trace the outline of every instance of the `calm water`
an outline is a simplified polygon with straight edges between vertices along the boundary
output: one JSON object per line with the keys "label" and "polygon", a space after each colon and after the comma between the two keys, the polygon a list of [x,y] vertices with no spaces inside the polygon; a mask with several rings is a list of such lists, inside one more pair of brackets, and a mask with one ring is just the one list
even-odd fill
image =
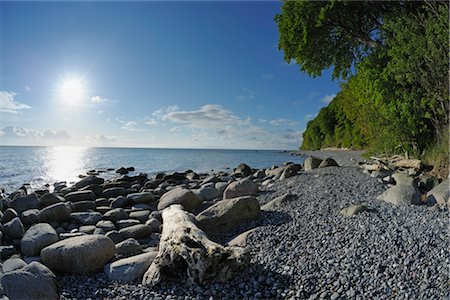
{"label": "calm water", "polygon": [[262,168],[281,164],[286,161],[301,162],[302,158],[293,156],[279,151],[231,150],[166,149],[109,148],[63,147],[30,147],[0,146],[0,186],[9,192],[19,187],[24,183],[30,183],[32,188],[38,188],[47,183],[53,183],[57,181],[63,181],[72,182],[78,180],[78,175],[82,174],[91,169],[117,168],[121,166],[134,166],[137,172],[143,172],[150,174],[157,172],[165,172],[184,171],[191,169],[197,172],[206,172],[224,170],[235,167],[243,162],[254,168]]}

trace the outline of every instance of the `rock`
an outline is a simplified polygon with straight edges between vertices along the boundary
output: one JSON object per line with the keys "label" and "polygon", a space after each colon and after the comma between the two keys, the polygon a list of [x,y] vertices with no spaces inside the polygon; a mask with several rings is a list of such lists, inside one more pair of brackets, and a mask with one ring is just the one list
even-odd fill
{"label": "rock", "polygon": [[284,169],[279,179],[279,180],[283,180],[283,179],[291,177],[297,174],[301,169],[301,165],[293,164],[288,164]]}
{"label": "rock", "polygon": [[162,210],[167,207],[173,204],[181,204],[186,210],[191,211],[200,205],[201,205],[202,201],[199,196],[187,189],[183,188],[176,188],[164,194],[163,194],[158,204],[158,210]]}
{"label": "rock", "polygon": [[126,169],[128,168],[123,167],[119,167],[121,168],[118,168],[115,172],[122,175],[127,174],[130,172]]}
{"label": "rock", "polygon": [[37,216],[39,212],[39,210],[37,209],[30,209],[23,212],[22,211],[21,217],[20,215],[21,220],[25,226],[29,226],[38,222],[38,218]]}
{"label": "rock", "polygon": [[109,231],[104,235],[108,237],[116,244],[124,240],[124,239],[120,233],[116,230],[113,230]]}
{"label": "rock", "polygon": [[42,207],[46,207],[57,203],[64,202],[65,199],[62,197],[52,193],[46,193],[48,194],[44,194],[40,199],[40,200]]}
{"label": "rock", "polygon": [[114,198],[120,196],[126,196],[127,193],[125,188],[123,187],[110,187],[112,188],[108,188],[103,191],[103,196],[107,198]]}
{"label": "rock", "polygon": [[438,203],[439,206],[443,208],[447,206],[450,207],[450,189],[449,185],[450,183],[448,178],[443,181],[437,186],[427,193],[427,201],[430,203]]}
{"label": "rock", "polygon": [[256,198],[249,196],[235,198],[224,200],[217,203],[203,211],[196,217],[200,228],[206,232],[212,234],[217,234],[226,232],[246,222],[258,219],[260,215],[260,208],[258,200]]}
{"label": "rock", "polygon": [[229,199],[243,196],[254,195],[258,193],[259,192],[258,187],[258,185],[252,181],[248,179],[241,179],[241,180],[230,183],[225,190],[223,196],[224,199]]}
{"label": "rock", "polygon": [[[92,225],[84,225],[79,227],[79,232],[89,234],[93,234],[96,229],[97,229],[96,226]],[[97,234],[99,234],[103,231],[99,231],[101,232]],[[103,230],[101,229],[99,228],[99,230]]]}
{"label": "rock", "polygon": [[17,251],[14,246],[10,245],[6,246],[0,246],[0,257],[1,259],[5,259],[15,254],[17,254]]}
{"label": "rock", "polygon": [[128,215],[123,208],[116,208],[109,211],[104,214],[104,218],[105,220],[109,220],[114,222],[128,218]]}
{"label": "rock", "polygon": [[3,233],[10,237],[12,239],[20,239],[23,237],[24,233],[25,232],[24,227],[19,217],[17,217],[6,223],[3,227]]}
{"label": "rock", "polygon": [[205,201],[210,201],[216,199],[219,195],[219,190],[215,188],[214,183],[212,183],[210,184],[201,186],[200,189],[197,190],[197,194]]}
{"label": "rock", "polygon": [[139,225],[135,225],[120,229],[119,232],[121,236],[125,239],[130,238],[138,239],[142,239],[146,238],[151,235],[152,231],[150,226],[141,224],[137,224]]}
{"label": "rock", "polygon": [[267,176],[271,176],[280,177],[283,172],[285,168],[285,166],[280,166],[282,167],[273,167],[270,169],[266,169],[265,173]]}
{"label": "rock", "polygon": [[340,211],[340,214],[346,217],[350,217],[359,213],[367,211],[370,212],[376,212],[378,211],[374,208],[370,207],[366,205],[356,204],[354,204],[344,208]]}
{"label": "rock", "polygon": [[65,199],[68,201],[74,202],[85,201],[94,201],[96,200],[96,196],[92,191],[88,190],[82,190],[84,191],[79,191],[71,192],[65,195]]}
{"label": "rock", "polygon": [[134,193],[127,195],[126,199],[132,202],[133,203],[140,203],[153,204],[155,201],[156,200],[154,195],[150,192],[142,192],[138,193]]}
{"label": "rock", "polygon": [[124,207],[127,201],[126,201],[125,197],[121,196],[117,196],[110,204],[110,207],[115,208],[119,208]]}
{"label": "rock", "polygon": [[42,261],[52,270],[66,273],[86,275],[94,272],[104,267],[105,264],[114,256],[115,250],[114,242],[108,237],[101,235],[88,235],[84,236],[73,237],[63,240],[44,248],[41,252]]}
{"label": "rock", "polygon": [[79,224],[84,225],[94,225],[99,221],[101,220],[103,216],[100,213],[96,212],[78,212],[74,213],[71,213],[70,216],[73,220]]}
{"label": "rock", "polygon": [[75,237],[86,236],[87,234],[83,232],[72,232],[70,233],[61,233],[59,234],[60,240],[63,240]]}
{"label": "rock", "polygon": [[1,278],[1,284],[6,295],[10,300],[21,299],[21,300],[28,299],[32,299],[36,300],[41,299],[49,300],[53,299],[57,300],[59,297],[55,280],[55,275],[45,266],[38,262],[31,262],[30,264],[20,269],[4,274]]}
{"label": "rock", "polygon": [[138,254],[142,252],[142,247],[136,239],[132,238],[129,238],[117,244],[116,245],[116,254],[118,254],[124,256],[130,256],[134,254]]}
{"label": "rock", "polygon": [[419,191],[415,183],[414,184],[414,179],[406,175],[400,173],[396,173],[392,175],[397,184],[387,189],[384,193],[377,197],[377,199],[394,204],[398,205],[421,204],[421,196]]}
{"label": "rock", "polygon": [[215,187],[219,192],[219,196],[217,197],[222,197],[223,195],[224,190],[225,190],[229,183],[227,182],[219,182],[215,183]]}
{"label": "rock", "polygon": [[88,190],[92,191],[96,196],[97,197],[102,197],[103,193],[103,186],[101,185],[96,184],[92,184],[87,186],[79,190],[84,190],[82,191]]}
{"label": "rock", "polygon": [[150,210],[136,210],[138,211],[134,211],[130,212],[129,216],[130,218],[138,220],[141,223],[145,223],[148,219],[149,216],[151,212]]}
{"label": "rock", "polygon": [[46,223],[39,223],[30,227],[25,233],[21,241],[21,250],[24,255],[29,256],[39,256],[42,249],[58,241],[59,240],[58,235],[53,227]]}
{"label": "rock", "polygon": [[6,273],[23,268],[23,267],[27,266],[27,263],[21,259],[19,258],[13,257],[15,258],[10,258],[4,261],[2,267],[2,272],[5,273]]}
{"label": "rock", "polygon": [[46,223],[55,222],[62,222],[70,220],[70,215],[72,211],[72,210],[71,206],[67,203],[58,203],[51,205],[44,208],[37,214],[38,222],[48,222]]}
{"label": "rock", "polygon": [[78,189],[80,189],[88,186],[94,184],[102,184],[104,183],[104,179],[93,175],[89,176],[87,176],[81,180],[76,183],[75,184],[74,186]]}
{"label": "rock", "polygon": [[41,205],[41,204],[36,194],[31,194],[29,195],[15,198],[10,204],[11,208],[12,208],[19,214],[29,209],[39,209]]}
{"label": "rock", "polygon": [[112,263],[105,266],[104,271],[110,280],[118,280],[126,282],[141,281],[144,274],[150,266],[158,253],[157,251],[152,251],[116,261]]}
{"label": "rock", "polygon": [[160,220],[157,219],[152,217],[153,218],[151,218],[145,222],[145,225],[148,225],[151,229],[152,232],[159,232],[159,227],[160,229],[161,224]]}
{"label": "rock", "polygon": [[277,208],[282,207],[286,203],[292,200],[295,196],[290,194],[291,193],[286,193],[288,194],[284,194],[273,199],[261,207],[262,210],[273,210]]}
{"label": "rock", "polygon": [[228,242],[228,246],[232,246],[245,247],[247,243],[247,239],[250,233],[256,230],[256,228],[253,228],[242,233],[237,236],[230,241]]}
{"label": "rock", "polygon": [[106,220],[101,220],[96,223],[96,227],[99,228],[103,229],[106,232],[113,231],[111,230],[116,230],[116,228],[114,224],[110,221]]}
{"label": "rock", "polygon": [[2,220],[2,222],[3,224],[8,222],[17,217],[19,217],[18,216],[17,212],[13,209],[12,208],[8,208],[4,213]]}
{"label": "rock", "polygon": [[234,175],[236,175],[242,177],[246,177],[252,175],[252,169],[247,165],[243,163],[241,163],[234,171]]}
{"label": "rock", "polygon": [[95,210],[96,208],[96,202],[94,201],[81,201],[73,203],[73,212],[81,212],[91,210]]}
{"label": "rock", "polygon": [[120,229],[128,227],[135,225],[139,225],[141,223],[137,220],[133,219],[125,219],[123,220],[119,220],[115,222],[117,228]]}
{"label": "rock", "polygon": [[318,168],[322,161],[323,160],[315,157],[309,156],[305,159],[304,164],[304,170],[306,171],[310,171],[310,170]]}
{"label": "rock", "polygon": [[337,162],[334,159],[330,158],[326,158],[319,164],[318,168],[322,168],[332,166],[338,166]]}

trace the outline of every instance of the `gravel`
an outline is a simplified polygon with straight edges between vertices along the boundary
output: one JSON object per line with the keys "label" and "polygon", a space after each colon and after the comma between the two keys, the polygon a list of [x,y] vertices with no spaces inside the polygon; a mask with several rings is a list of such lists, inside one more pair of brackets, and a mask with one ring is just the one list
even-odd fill
{"label": "gravel", "polygon": [[[426,299],[440,299],[449,297],[449,243],[448,234],[449,216],[447,211],[432,211],[426,206],[395,206],[375,199],[387,187],[354,167],[329,167],[314,170],[277,182],[272,187],[263,187],[258,199],[261,205],[276,197],[289,192],[294,195],[293,199],[275,211],[263,213],[260,220],[247,225],[234,232],[216,239],[223,242],[249,227],[259,227],[249,235],[246,247],[252,256],[251,264],[226,283],[210,283],[203,286],[192,287],[186,286],[183,280],[149,288],[138,284],[126,284],[107,280],[103,272],[90,277],[80,276],[58,276],[58,284],[62,299],[210,299]],[[363,212],[352,217],[345,217],[339,214],[340,210],[349,205],[363,203],[377,209],[377,213]],[[342,158],[339,154],[332,153],[337,162],[348,161],[348,165],[354,164],[346,152]]]}

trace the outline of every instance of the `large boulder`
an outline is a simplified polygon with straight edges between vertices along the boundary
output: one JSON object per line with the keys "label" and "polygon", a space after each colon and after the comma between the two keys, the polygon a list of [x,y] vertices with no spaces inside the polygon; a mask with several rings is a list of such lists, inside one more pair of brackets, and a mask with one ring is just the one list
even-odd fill
{"label": "large boulder", "polygon": [[249,179],[241,179],[241,180],[230,183],[225,190],[223,194],[223,198],[225,199],[229,199],[238,197],[251,195],[255,195],[259,192],[258,187],[258,185],[251,180]]}
{"label": "large boulder", "polygon": [[10,237],[12,239],[20,239],[23,237],[25,230],[23,225],[19,217],[15,217],[15,218],[3,225],[3,233]]}
{"label": "large boulder", "polygon": [[200,205],[202,201],[200,197],[191,191],[187,189],[178,187],[162,195],[158,204],[158,210],[162,210],[167,207],[171,206],[173,204],[181,204],[186,210],[191,211]]}
{"label": "large boulder", "polygon": [[102,184],[104,183],[104,179],[102,178],[100,178],[94,175],[89,175],[91,176],[87,176],[81,180],[74,184],[77,189],[80,189],[93,184]]}
{"label": "large boulder", "polygon": [[362,204],[353,204],[340,210],[340,214],[346,217],[351,217],[362,212],[377,212],[377,210],[376,209],[366,205]]}
{"label": "large boulder", "polygon": [[296,175],[301,169],[301,165],[295,164],[288,164],[284,169],[279,179],[282,180]]}
{"label": "large boulder", "polygon": [[58,241],[59,240],[58,235],[53,227],[46,223],[39,223],[30,227],[25,233],[21,241],[21,250],[24,255],[29,256],[39,256],[42,249]]}
{"label": "large boulder", "polygon": [[208,201],[216,199],[219,196],[220,192],[216,187],[215,189],[215,184],[213,183],[209,183],[209,184],[201,186],[197,191],[197,193],[203,200]]}
{"label": "large boulder", "polygon": [[115,198],[119,196],[126,196],[127,192],[125,188],[123,187],[111,187],[104,190],[103,191],[103,196],[107,198]]}
{"label": "large boulder", "polygon": [[77,223],[81,225],[94,225],[103,218],[102,214],[98,212],[76,212],[70,214],[71,218]]}
{"label": "large boulder", "polygon": [[57,203],[64,202],[64,198],[58,195],[51,193],[46,193],[48,194],[44,194],[40,199],[41,205],[44,207],[46,207]]}
{"label": "large boulder", "polygon": [[45,266],[38,262],[31,262],[30,264],[22,268],[4,274],[1,278],[1,284],[6,295],[10,300],[19,300],[31,299],[35,300],[42,299],[44,300],[59,299],[59,297],[55,280],[55,275]]}
{"label": "large boulder", "polygon": [[92,273],[104,267],[104,265],[115,255],[115,243],[109,238],[102,235],[87,235],[83,236],[72,237],[53,244],[45,248],[41,252],[41,257],[44,264],[48,266],[52,270],[65,273],[80,274],[84,275]]}
{"label": "large boulder", "polygon": [[337,162],[334,159],[330,158],[326,158],[319,164],[318,168],[322,168],[332,166],[338,166]]}
{"label": "large boulder", "polygon": [[150,226],[142,224],[136,224],[138,225],[134,225],[123,228],[119,230],[120,235],[125,239],[130,238],[138,239],[142,239],[146,238],[151,235],[152,231],[152,229]]}
{"label": "large boulder", "polygon": [[242,177],[246,177],[252,175],[252,169],[247,165],[243,163],[241,163],[234,171],[234,175]]}
{"label": "large boulder", "polygon": [[323,160],[315,157],[309,156],[305,159],[304,164],[304,170],[306,171],[310,171],[310,170],[318,168],[322,161]]}
{"label": "large boulder", "polygon": [[77,191],[69,193],[65,195],[65,199],[68,201],[74,202],[85,201],[94,201],[96,200],[96,196],[93,191],[87,190],[83,190],[81,191]]}
{"label": "large boulder", "polygon": [[110,220],[108,221],[116,222],[120,220],[127,219],[128,217],[128,215],[123,208],[115,208],[105,213],[103,217],[104,217],[105,220]]}
{"label": "large boulder", "polygon": [[144,203],[151,204],[155,202],[155,196],[150,192],[139,192],[141,193],[136,193],[128,194],[126,198],[128,200],[132,203]]}
{"label": "large boulder", "polygon": [[258,219],[260,215],[260,206],[258,200],[251,196],[243,196],[245,197],[240,197],[221,201],[213,205],[200,213],[196,218],[199,224],[199,227],[209,234],[217,234],[226,232],[246,222]]}
{"label": "large boulder", "polygon": [[127,257],[134,254],[138,254],[142,252],[142,247],[136,239],[132,238],[129,238],[117,244],[116,245],[116,254],[121,255]]}
{"label": "large boulder", "polygon": [[443,181],[437,186],[427,193],[427,201],[431,203],[436,203],[441,207],[445,208],[443,207],[449,206],[450,208],[450,191],[449,180],[447,177],[447,179]]}
{"label": "large boulder", "polygon": [[261,209],[264,210],[273,210],[275,209],[283,206],[294,198],[295,196],[289,193],[286,193],[271,200],[267,203],[262,206]]}
{"label": "large boulder", "polygon": [[31,194],[29,195],[15,198],[13,201],[11,201],[10,205],[19,215],[23,212],[29,209],[39,209],[41,205],[41,203],[36,195],[37,194]]}
{"label": "large boulder", "polygon": [[379,196],[377,199],[397,205],[421,204],[421,195],[416,184],[413,179],[407,175],[400,173],[396,173],[392,175],[397,184],[389,188]]}
{"label": "large boulder", "polygon": [[126,282],[139,281],[141,280],[144,274],[150,266],[158,253],[157,251],[152,251],[123,259],[121,259],[105,266],[104,271],[110,280],[118,280]]}
{"label": "large boulder", "polygon": [[38,222],[62,222],[67,221],[70,219],[70,215],[72,211],[72,210],[71,206],[67,203],[58,203],[51,205],[44,208],[37,214]]}

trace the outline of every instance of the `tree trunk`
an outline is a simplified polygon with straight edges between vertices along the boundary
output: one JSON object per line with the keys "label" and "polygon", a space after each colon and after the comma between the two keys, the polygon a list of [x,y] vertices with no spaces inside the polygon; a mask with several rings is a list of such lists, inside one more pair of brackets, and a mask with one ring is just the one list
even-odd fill
{"label": "tree trunk", "polygon": [[183,210],[181,205],[173,205],[162,212],[163,226],[158,254],[152,264],[144,275],[142,284],[153,286],[166,280],[174,279],[178,279],[186,273],[189,284],[202,284],[205,280],[216,281],[224,281],[228,279],[232,276],[233,272],[249,262],[250,258],[249,254],[242,248],[236,247],[224,247],[208,239],[205,233],[195,225],[195,216]]}

